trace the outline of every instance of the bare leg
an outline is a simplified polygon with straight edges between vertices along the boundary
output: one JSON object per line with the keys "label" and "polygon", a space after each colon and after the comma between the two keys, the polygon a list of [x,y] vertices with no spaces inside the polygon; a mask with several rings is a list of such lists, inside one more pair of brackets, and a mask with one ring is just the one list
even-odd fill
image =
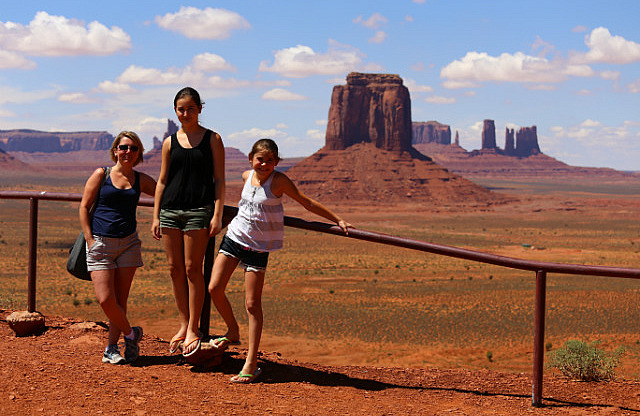
{"label": "bare leg", "polygon": [[[185,267],[188,286],[188,298],[189,316],[186,334],[184,343],[185,347],[189,346],[191,342],[199,337],[199,322],[205,295],[205,289],[203,271],[203,262],[209,238],[208,229],[186,231],[184,234],[184,251]],[[182,352],[188,353],[193,348],[188,348]]]}
{"label": "bare leg", "polygon": [[106,316],[109,320],[109,344],[117,344],[121,333],[128,334],[132,331],[126,315],[126,304],[132,279],[135,272],[135,268],[127,268],[125,269],[116,269],[93,271],[91,275],[97,299]]}
{"label": "bare leg", "polygon": [[242,374],[254,374],[257,367],[257,361],[258,349],[260,342],[263,325],[262,294],[265,275],[265,271],[255,272],[246,271],[245,274],[245,306],[248,314],[249,328],[249,343],[246,361],[242,370]]}
{"label": "bare leg", "polygon": [[225,337],[232,341],[238,341],[240,337],[238,324],[229,301],[225,294],[225,290],[232,274],[239,262],[238,258],[231,257],[219,252],[215,260],[213,268],[211,281],[209,286],[209,290],[213,302],[217,310],[227,325],[227,330]]}
{"label": "bare leg", "polygon": [[174,338],[185,337],[187,330],[189,319],[189,299],[184,256],[184,250],[183,233],[180,229],[163,228],[162,231],[164,245],[171,277],[173,290],[179,316],[180,328]]}

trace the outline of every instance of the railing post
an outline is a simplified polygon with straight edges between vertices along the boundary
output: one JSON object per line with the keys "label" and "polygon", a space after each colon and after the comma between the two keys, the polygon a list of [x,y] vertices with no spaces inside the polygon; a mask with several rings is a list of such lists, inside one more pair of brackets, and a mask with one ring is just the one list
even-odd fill
{"label": "railing post", "polygon": [[544,343],[546,296],[546,271],[542,270],[538,270],[536,275],[535,319],[534,352],[532,399],[532,405],[537,407],[542,405],[543,366],[544,364]]}
{"label": "railing post", "polygon": [[38,198],[30,198],[29,236],[28,267],[28,312],[36,312],[36,278],[37,256],[37,234],[38,212]]}

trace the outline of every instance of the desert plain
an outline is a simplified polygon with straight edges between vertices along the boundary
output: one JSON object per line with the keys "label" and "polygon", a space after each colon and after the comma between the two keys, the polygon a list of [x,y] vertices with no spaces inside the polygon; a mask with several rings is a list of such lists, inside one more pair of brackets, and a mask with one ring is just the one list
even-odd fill
{"label": "desert plain", "polygon": [[[261,350],[280,353],[283,357],[323,365],[345,365],[410,368],[483,369],[528,374],[532,373],[535,277],[533,273],[287,227],[284,249],[271,256],[264,294],[265,327]],[[458,203],[438,206],[425,203],[327,203],[357,228],[517,258],[555,262],[636,268],[640,249],[640,181],[607,181],[554,178],[520,179],[471,178],[479,184],[508,197],[511,202],[489,205]],[[572,339],[599,343],[599,347],[610,352],[621,346],[627,350],[616,372],[623,379],[640,381],[640,280],[630,279],[548,274],[545,347],[550,352]],[[64,270],[68,249],[78,232],[77,202],[42,201],[39,208],[37,282],[37,310],[44,314],[93,321],[104,321],[90,283],[75,279]],[[177,328],[176,312],[162,246],[149,235],[151,208],[140,207],[138,217],[145,265],[136,274],[129,302],[130,319],[161,339],[170,339]],[[27,304],[28,201],[0,199],[0,308],[23,311]],[[5,172],[0,175],[0,189],[82,193],[85,173],[69,172],[50,175]],[[238,269],[227,290],[245,335],[246,315],[243,310],[243,277]],[[241,183],[230,174],[226,203],[235,207]],[[288,200],[284,206],[288,216],[320,220]],[[224,332],[223,324],[212,307],[211,334]]]}

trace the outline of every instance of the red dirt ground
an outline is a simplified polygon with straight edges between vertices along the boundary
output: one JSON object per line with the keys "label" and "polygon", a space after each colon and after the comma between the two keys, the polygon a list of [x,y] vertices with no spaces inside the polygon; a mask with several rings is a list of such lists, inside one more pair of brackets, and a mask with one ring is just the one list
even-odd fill
{"label": "red dirt ground", "polygon": [[132,365],[116,366],[102,363],[100,359],[106,333],[102,323],[87,323],[56,317],[46,317],[47,330],[40,336],[16,337],[4,319],[13,311],[0,310],[0,353],[2,357],[0,384],[0,410],[3,415],[32,415],[128,414],[143,415],[172,414],[231,414],[317,415],[340,414],[399,415],[522,415],[640,415],[640,382],[627,380],[593,383],[570,381],[558,376],[545,374],[543,392],[543,408],[531,407],[531,376],[527,374],[510,374],[486,370],[470,371],[459,369],[415,369],[347,366],[332,367],[286,360],[277,352],[262,352],[260,365],[264,372],[259,382],[249,385],[233,385],[228,379],[242,367],[244,350],[241,346],[227,351],[221,365],[208,369],[193,367],[182,360],[180,355],[168,355],[168,341],[146,333],[141,343],[141,358]]}

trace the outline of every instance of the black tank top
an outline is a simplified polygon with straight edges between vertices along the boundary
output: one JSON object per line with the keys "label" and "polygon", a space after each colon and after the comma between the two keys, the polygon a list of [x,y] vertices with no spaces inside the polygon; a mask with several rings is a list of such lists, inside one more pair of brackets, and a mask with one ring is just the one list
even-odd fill
{"label": "black tank top", "polygon": [[179,144],[176,133],[171,136],[170,161],[167,183],[162,197],[161,208],[170,209],[193,209],[213,204],[215,195],[215,187],[213,175],[213,160],[210,142],[213,131],[207,130],[199,144],[192,148],[184,148]]}

